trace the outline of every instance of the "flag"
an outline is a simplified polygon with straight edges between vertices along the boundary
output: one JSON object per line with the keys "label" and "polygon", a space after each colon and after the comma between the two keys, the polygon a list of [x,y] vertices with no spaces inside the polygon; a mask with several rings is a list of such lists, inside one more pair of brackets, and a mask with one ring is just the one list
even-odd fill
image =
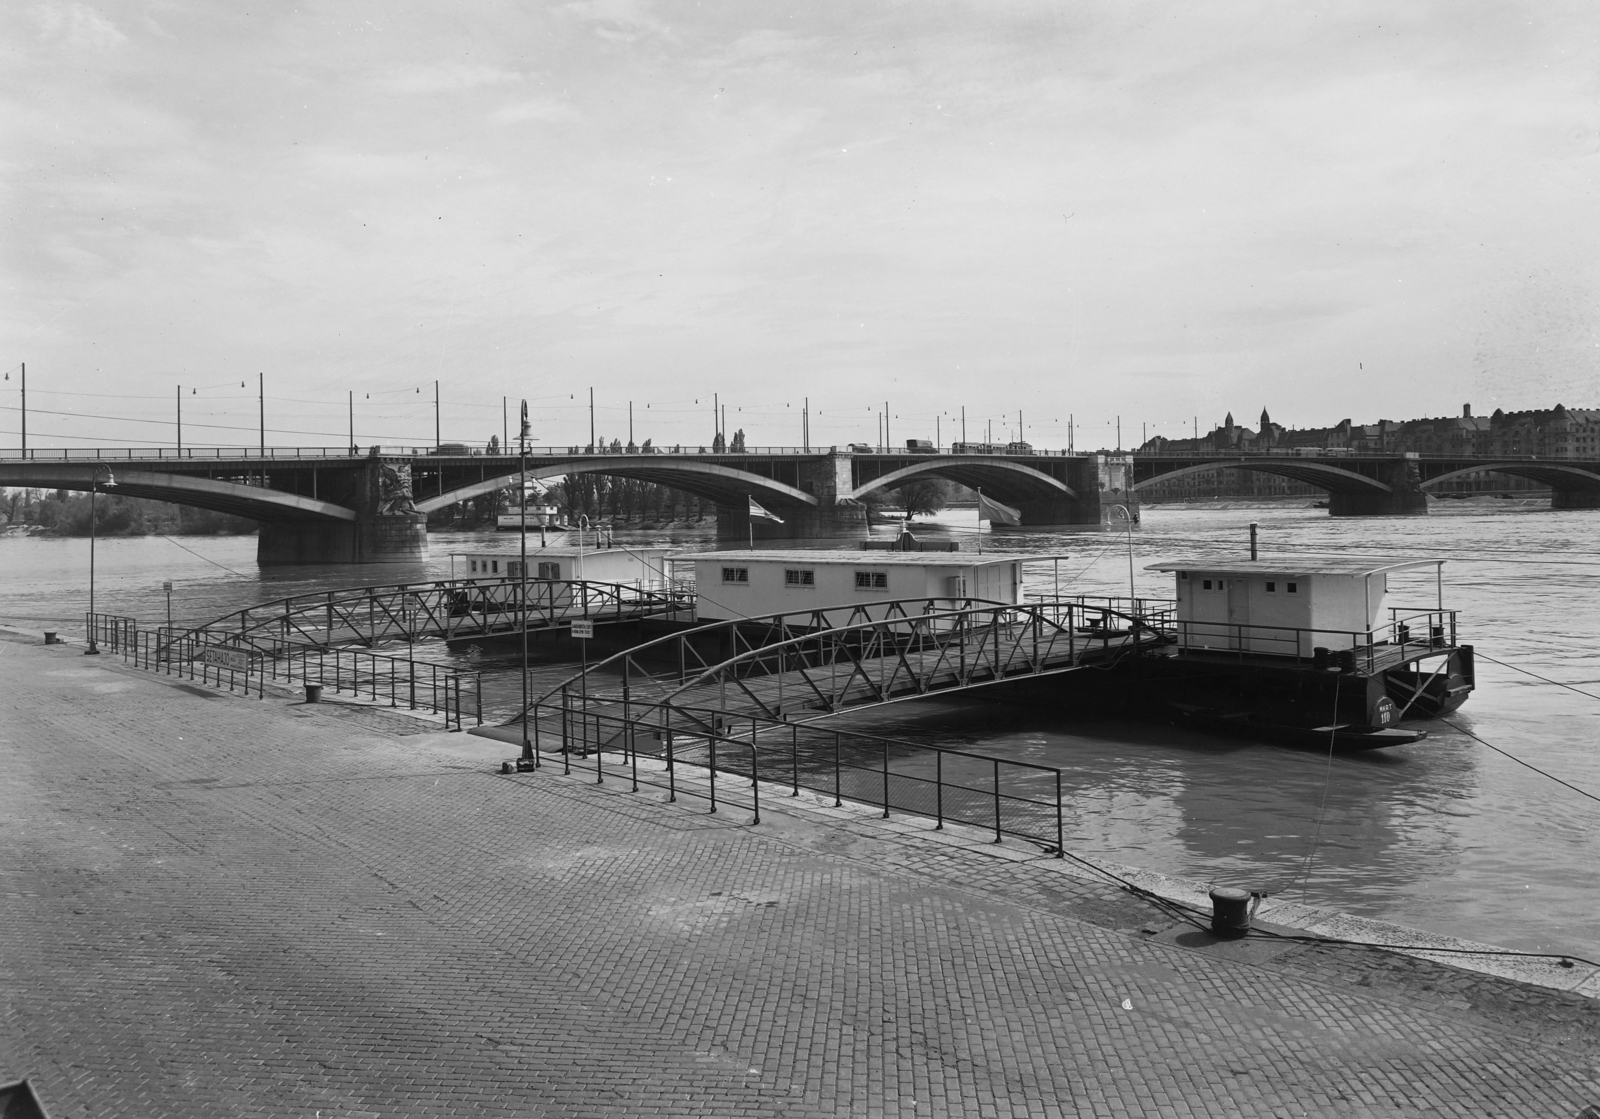
{"label": "flag", "polygon": [[750,497],[748,514],[751,519],[762,519],[780,524],[785,523],[782,519],[765,509],[752,498]]}
{"label": "flag", "polygon": [[1016,526],[1020,526],[1020,510],[988,499],[979,490],[978,499],[979,520],[988,520],[994,523]]}

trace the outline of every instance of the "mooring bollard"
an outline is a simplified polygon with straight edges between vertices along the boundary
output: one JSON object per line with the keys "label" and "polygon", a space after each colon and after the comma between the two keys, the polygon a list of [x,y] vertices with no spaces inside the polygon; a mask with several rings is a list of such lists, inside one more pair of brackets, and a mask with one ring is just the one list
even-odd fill
{"label": "mooring bollard", "polygon": [[319,703],[323,689],[323,685],[319,683],[307,683],[304,685],[305,695],[306,704]]}
{"label": "mooring bollard", "polygon": [[44,631],[44,644],[49,645],[60,643],[58,636],[58,631]]}
{"label": "mooring bollard", "polygon": [[1250,926],[1250,892],[1239,888],[1220,887],[1209,890],[1209,896],[1213,906],[1211,929],[1215,935],[1225,938],[1241,938],[1248,934]]}

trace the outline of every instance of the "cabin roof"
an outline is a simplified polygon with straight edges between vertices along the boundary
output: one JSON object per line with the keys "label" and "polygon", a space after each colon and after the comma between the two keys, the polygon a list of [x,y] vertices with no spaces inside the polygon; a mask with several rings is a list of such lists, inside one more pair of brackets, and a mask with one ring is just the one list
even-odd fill
{"label": "cabin roof", "polygon": [[[619,546],[607,547],[586,547],[581,550],[575,546],[557,545],[538,547],[530,545],[526,553],[530,560],[553,557],[564,558],[590,557],[598,555],[613,554],[621,555],[642,553],[655,557],[666,553],[668,548],[647,546],[641,547],[630,545],[625,549]],[[453,556],[476,558],[490,557],[497,558],[521,559],[520,548],[513,546],[505,548],[487,548],[471,551],[454,551],[447,554]]]}
{"label": "cabin roof", "polygon": [[1206,556],[1187,557],[1146,565],[1146,570],[1167,572],[1180,570],[1224,576],[1277,575],[1336,575],[1356,578],[1397,571],[1430,567],[1443,567],[1445,559],[1402,559],[1380,560],[1359,557],[1318,555],[1294,555],[1290,556],[1266,556],[1254,561],[1240,559],[1236,557]]}
{"label": "cabin roof", "polygon": [[736,550],[678,554],[674,560],[756,563],[766,562],[792,564],[874,566],[967,567],[1065,557],[995,553],[899,552],[884,550]]}

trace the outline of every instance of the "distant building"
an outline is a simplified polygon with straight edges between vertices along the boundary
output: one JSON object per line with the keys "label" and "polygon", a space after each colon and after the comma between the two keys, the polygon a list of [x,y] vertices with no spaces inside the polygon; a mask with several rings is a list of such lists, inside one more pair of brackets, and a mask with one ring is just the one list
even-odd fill
{"label": "distant building", "polygon": [[[1231,412],[1210,433],[1191,439],[1152,438],[1137,450],[1141,454],[1214,456],[1348,450],[1355,453],[1416,453],[1447,456],[1468,455],[1600,460],[1600,409],[1553,408],[1508,413],[1497,409],[1490,417],[1474,416],[1470,404],[1463,405],[1461,415],[1400,421],[1384,419],[1356,426],[1347,418],[1328,428],[1290,429],[1273,422],[1263,407],[1257,431],[1236,424]],[[1322,490],[1265,473],[1231,470],[1197,471],[1140,491],[1146,501],[1200,500],[1221,497],[1322,496]],[[1536,491],[1544,488],[1531,481],[1497,474],[1467,475],[1431,492]]]}

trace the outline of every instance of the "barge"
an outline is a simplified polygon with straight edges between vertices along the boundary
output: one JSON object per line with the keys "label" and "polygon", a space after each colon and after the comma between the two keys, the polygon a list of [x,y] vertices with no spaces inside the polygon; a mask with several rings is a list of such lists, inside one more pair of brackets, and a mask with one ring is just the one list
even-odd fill
{"label": "barge", "polygon": [[[1400,560],[1378,563],[1343,557],[1294,556],[1242,561],[1197,556],[1152,564],[1146,569],[1173,574],[1176,594],[1170,608],[1153,621],[1171,638],[1159,656],[1140,657],[1139,680],[1176,720],[1210,730],[1320,748],[1359,750],[1414,742],[1426,736],[1426,730],[1400,724],[1448,715],[1465,703],[1475,684],[1472,645],[1458,642],[1457,612],[1443,607],[1442,560]],[[1429,607],[1386,607],[1389,576],[1433,568],[1436,605]]]}

